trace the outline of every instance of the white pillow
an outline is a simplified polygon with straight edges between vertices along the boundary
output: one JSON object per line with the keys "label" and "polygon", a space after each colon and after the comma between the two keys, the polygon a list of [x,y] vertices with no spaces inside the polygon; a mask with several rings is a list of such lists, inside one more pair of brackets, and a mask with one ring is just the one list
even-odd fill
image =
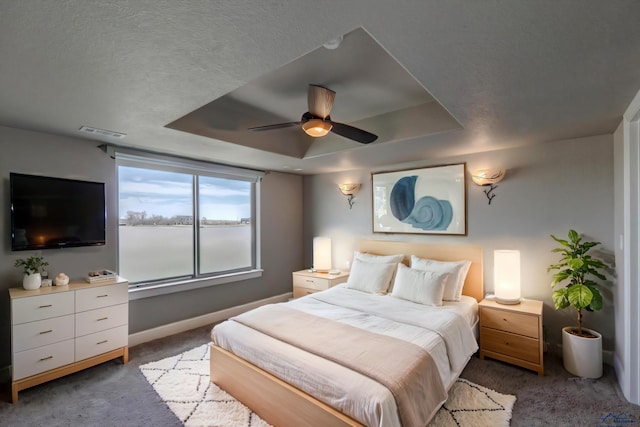
{"label": "white pillow", "polygon": [[435,306],[441,306],[442,304],[445,286],[450,276],[448,273],[436,273],[432,271],[426,271],[418,270],[407,267],[403,264],[399,264],[391,296],[407,300],[421,304]]}
{"label": "white pillow", "polygon": [[345,287],[375,294],[382,294],[387,293],[391,279],[397,264],[383,263],[368,263],[357,258],[353,261],[349,277]]}
{"label": "white pillow", "polygon": [[383,255],[379,255],[354,251],[354,260],[357,259],[368,262],[375,263],[386,263],[384,264],[392,263],[394,267],[393,273],[390,279],[390,283],[388,287],[388,291],[391,291],[395,278],[396,270],[397,270],[395,266],[399,263],[402,263],[405,257],[405,254]]}
{"label": "white pillow", "polygon": [[411,255],[411,267],[419,270],[432,271],[436,273],[447,273],[451,275],[450,279],[447,282],[442,300],[449,301],[460,301],[463,287],[471,262],[467,260],[448,262],[426,259]]}
{"label": "white pillow", "polygon": [[367,253],[363,253],[358,251],[354,251],[354,260],[357,259],[368,262],[387,263],[394,263],[392,264],[402,263],[404,259],[404,254],[386,255],[378,255]]}

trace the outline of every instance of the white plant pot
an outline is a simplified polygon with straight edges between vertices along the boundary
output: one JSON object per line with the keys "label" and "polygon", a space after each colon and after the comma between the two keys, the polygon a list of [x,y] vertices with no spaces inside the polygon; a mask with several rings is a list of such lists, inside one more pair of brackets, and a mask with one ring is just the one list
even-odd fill
{"label": "white plant pot", "polygon": [[23,288],[27,290],[35,290],[41,287],[41,274],[39,273],[35,273],[33,274],[25,274],[23,278]]}
{"label": "white plant pot", "polygon": [[597,338],[587,338],[578,336],[568,332],[576,327],[566,327],[562,329],[563,343],[563,360],[564,368],[569,372],[574,375],[585,378],[600,378],[602,374],[603,363],[602,358],[602,335],[595,331],[589,329],[583,328],[583,330],[592,334]]}

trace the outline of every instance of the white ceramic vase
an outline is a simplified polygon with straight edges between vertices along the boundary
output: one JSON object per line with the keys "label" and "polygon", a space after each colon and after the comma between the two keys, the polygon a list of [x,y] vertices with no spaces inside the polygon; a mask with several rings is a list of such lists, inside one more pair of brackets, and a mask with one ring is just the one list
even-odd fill
{"label": "white ceramic vase", "polygon": [[585,378],[600,378],[602,375],[603,362],[602,355],[602,335],[595,331],[584,328],[582,330],[593,334],[596,338],[587,338],[578,336],[568,332],[576,327],[566,327],[562,329],[563,343],[563,363],[566,370],[574,375]]}
{"label": "white ceramic vase", "polygon": [[35,273],[33,274],[25,274],[23,278],[23,288],[27,290],[35,290],[41,287],[41,274],[39,273]]}

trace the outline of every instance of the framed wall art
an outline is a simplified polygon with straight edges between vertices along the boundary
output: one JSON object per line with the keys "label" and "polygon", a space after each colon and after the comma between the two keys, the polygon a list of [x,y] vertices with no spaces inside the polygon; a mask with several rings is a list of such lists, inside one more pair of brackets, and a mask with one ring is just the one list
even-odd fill
{"label": "framed wall art", "polygon": [[372,173],[373,209],[373,233],[402,233],[425,234],[466,235],[466,163],[461,163],[416,169],[377,173]]}

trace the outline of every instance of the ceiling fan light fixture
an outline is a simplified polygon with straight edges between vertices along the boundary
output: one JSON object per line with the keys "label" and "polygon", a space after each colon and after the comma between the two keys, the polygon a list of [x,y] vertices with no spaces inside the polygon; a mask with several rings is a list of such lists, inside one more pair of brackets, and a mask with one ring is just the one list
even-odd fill
{"label": "ceiling fan light fixture", "polygon": [[316,137],[322,137],[326,135],[330,132],[332,128],[332,124],[330,122],[319,119],[311,119],[301,124],[303,129],[309,136]]}

